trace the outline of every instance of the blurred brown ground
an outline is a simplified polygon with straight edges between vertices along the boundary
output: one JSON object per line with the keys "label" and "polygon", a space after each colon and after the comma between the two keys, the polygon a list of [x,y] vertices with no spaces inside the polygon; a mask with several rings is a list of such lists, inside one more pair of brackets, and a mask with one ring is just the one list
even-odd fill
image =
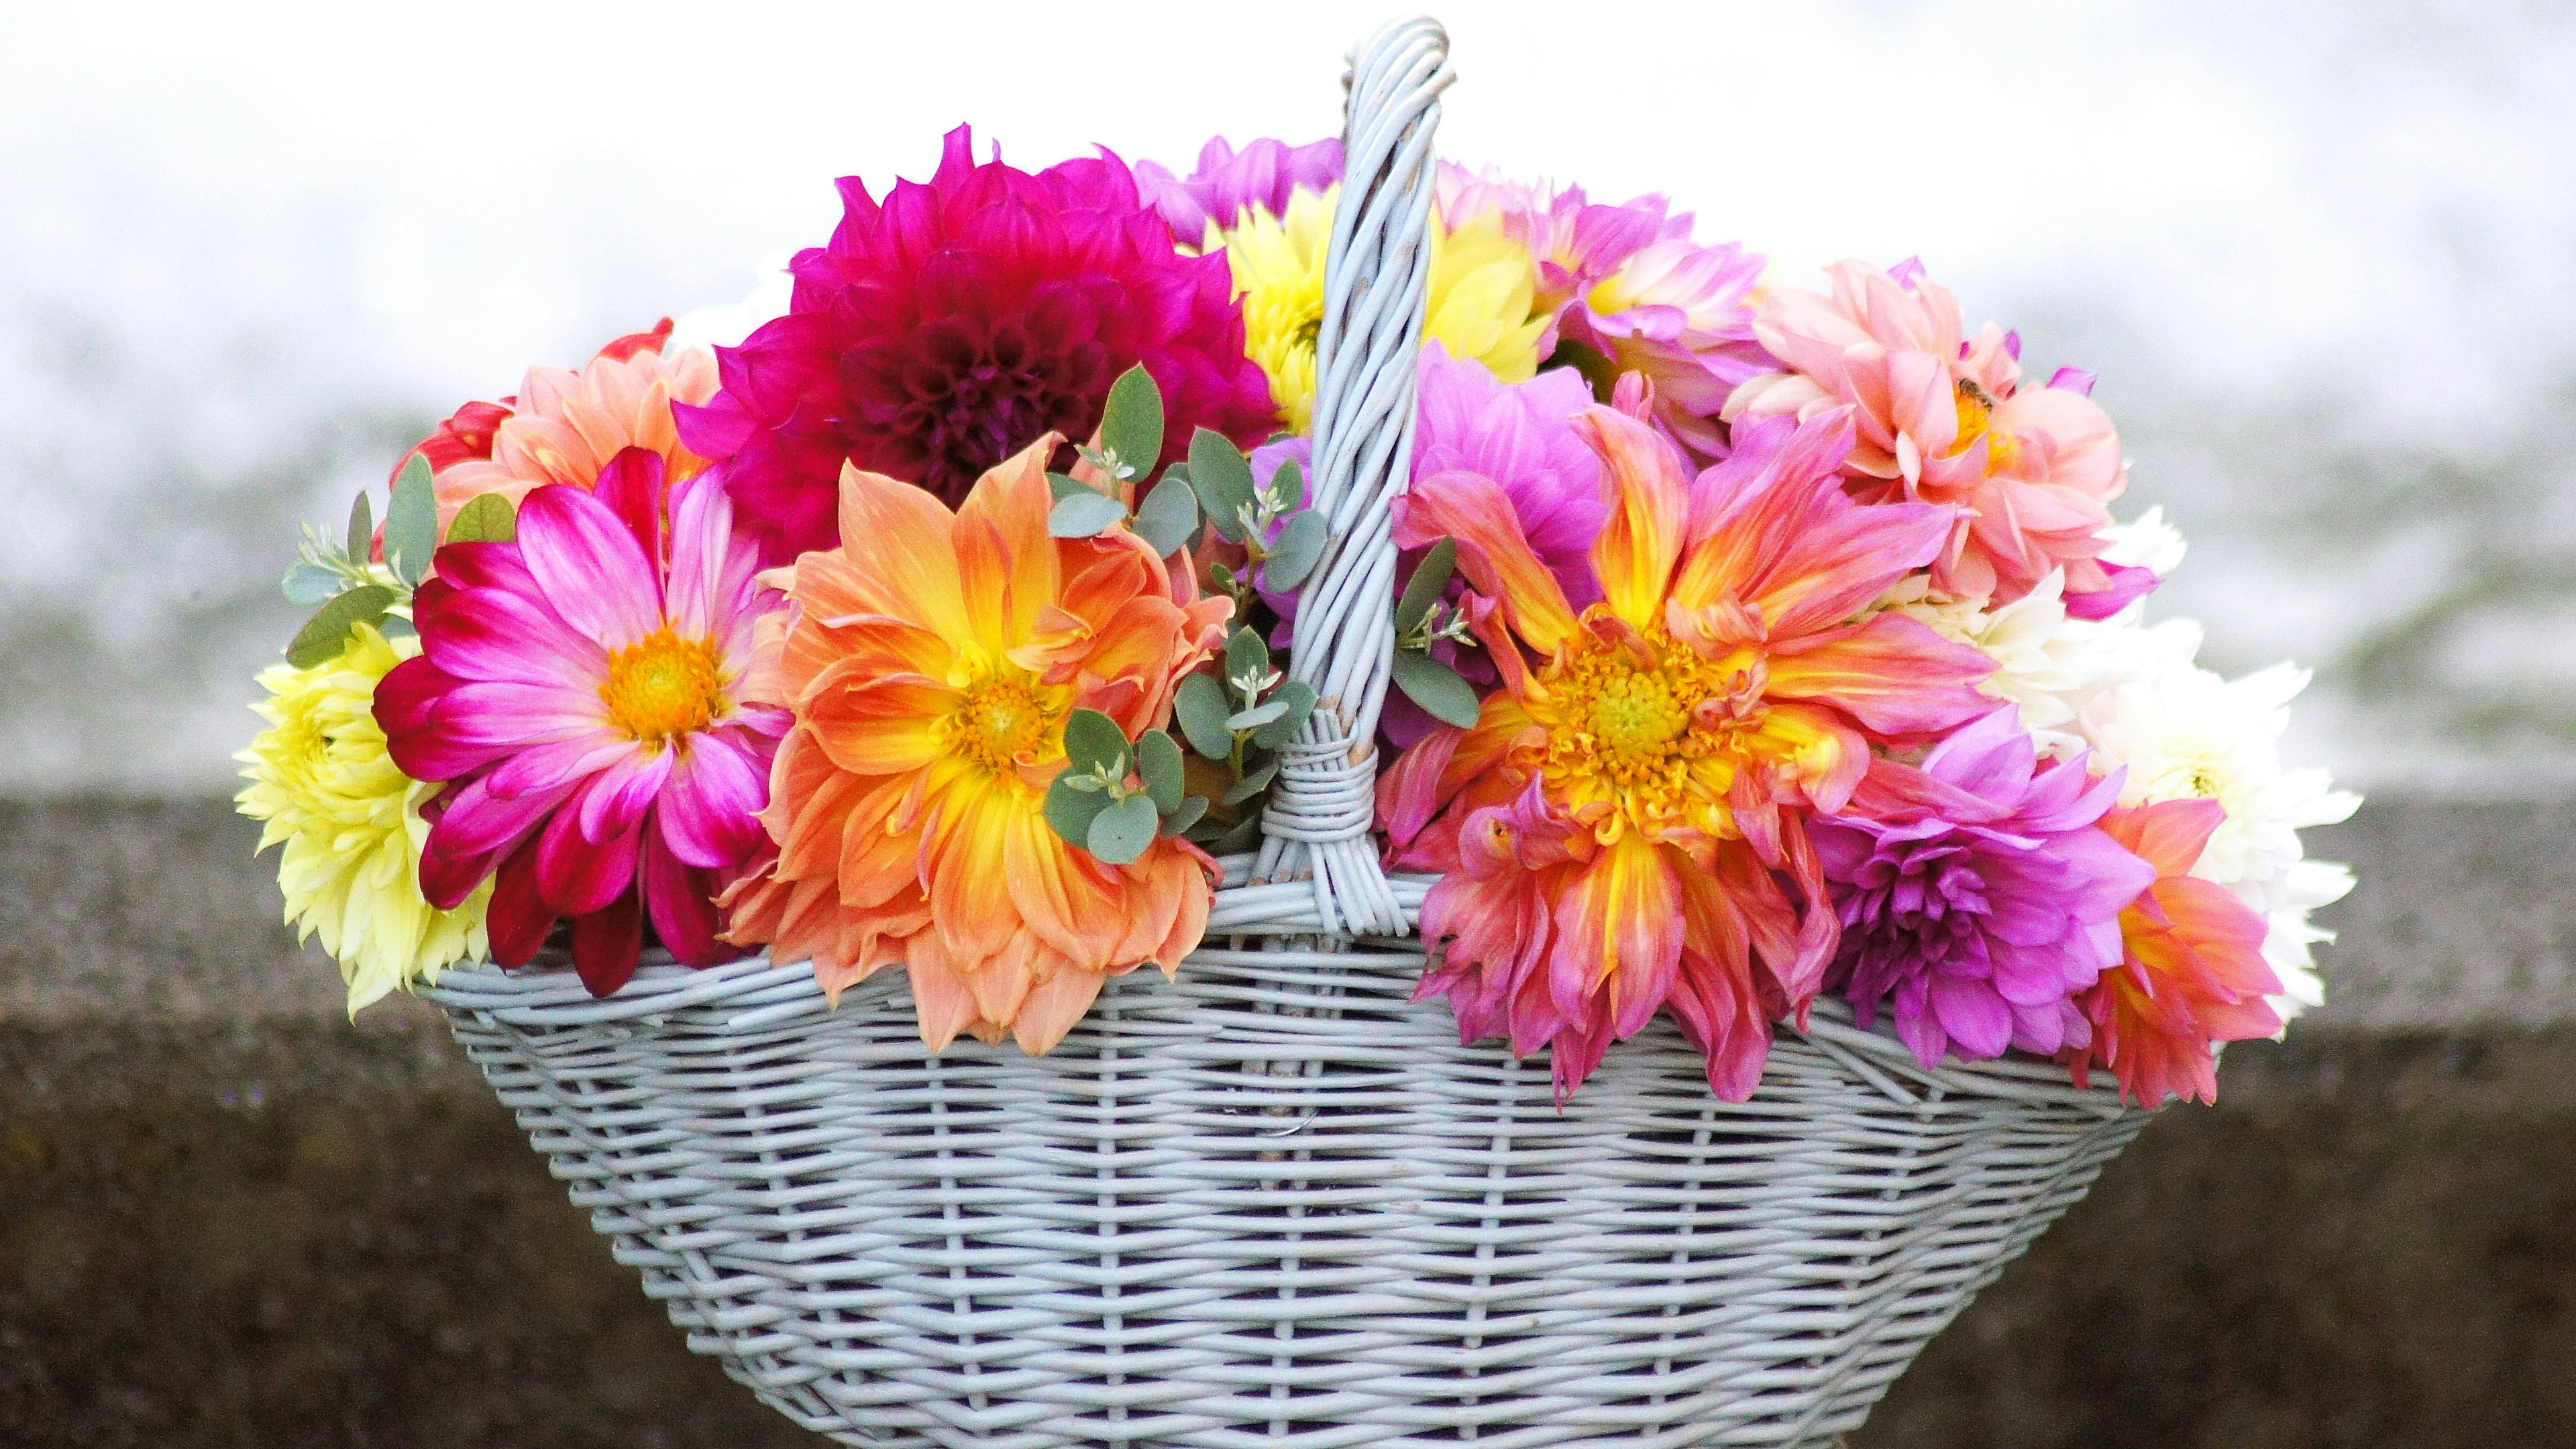
{"label": "blurred brown ground", "polygon": [[[329,966],[285,939],[247,828],[215,802],[0,804],[0,1446],[27,1446],[716,1449],[816,1444],[692,1355],[563,1195],[424,1006],[397,1000],[348,1027]],[[2325,959],[2339,999],[2289,1040],[2230,1051],[2218,1108],[2166,1112],[2070,1214],[1930,1348],[1857,1441],[1859,1449],[2576,1445],[2576,806],[2397,801],[2317,836],[2318,853],[2355,861],[2365,884],[2330,920],[2346,937]]]}

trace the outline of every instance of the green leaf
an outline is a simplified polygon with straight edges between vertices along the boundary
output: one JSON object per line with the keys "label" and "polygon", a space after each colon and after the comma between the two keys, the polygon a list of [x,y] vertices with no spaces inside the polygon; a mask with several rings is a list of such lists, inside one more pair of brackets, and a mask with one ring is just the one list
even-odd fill
{"label": "green leaf", "polygon": [[1184,763],[1180,748],[1164,730],[1146,731],[1137,741],[1137,772],[1160,813],[1165,814],[1177,809],[1184,796]]}
{"label": "green leaf", "polygon": [[1327,541],[1327,525],[1322,513],[1306,508],[1289,517],[1274,543],[1270,545],[1264,566],[1266,586],[1274,590],[1293,589],[1303,581],[1319,559]]}
{"label": "green leaf", "polygon": [[1285,700],[1274,699],[1230,715],[1225,722],[1230,731],[1251,731],[1282,718],[1289,707]]}
{"label": "green leaf", "polygon": [[515,507],[507,496],[496,492],[487,492],[472,499],[461,509],[449,527],[448,542],[489,542],[506,543],[515,541]]}
{"label": "green leaf", "polygon": [[389,613],[374,623],[379,634],[389,640],[403,638],[416,637],[417,629],[413,623],[399,615]]}
{"label": "green leaf", "polygon": [[1065,749],[1074,769],[1122,780],[1128,772],[1126,764],[1128,741],[1119,726],[1106,714],[1091,709],[1075,709],[1067,719],[1064,737]]}
{"label": "green leaf", "polygon": [[1224,724],[1229,708],[1224,687],[1213,677],[1205,674],[1193,674],[1183,678],[1176,691],[1174,716],[1193,749],[1205,759],[1219,761],[1229,759],[1234,739]]}
{"label": "green leaf", "polygon": [[1068,768],[1051,786],[1043,804],[1043,813],[1051,828],[1069,844],[1088,848],[1089,833],[1094,820],[1110,806],[1111,800],[1096,789],[1086,792],[1074,787],[1076,772]]}
{"label": "green leaf", "polygon": [[345,551],[351,563],[362,565],[370,558],[374,526],[369,496],[362,490],[353,502],[347,525]]}
{"label": "green leaf", "polygon": [[1048,520],[1049,535],[1059,538],[1088,538],[1097,536],[1117,526],[1127,518],[1127,510],[1118,500],[1085,488],[1081,493],[1060,498],[1051,509]]}
{"label": "green leaf", "polygon": [[1408,633],[1420,627],[1434,604],[1442,597],[1455,570],[1456,544],[1453,538],[1444,537],[1436,543],[1418,565],[1403,591],[1394,616],[1394,627],[1399,634]]}
{"label": "green leaf", "polygon": [[1209,803],[1205,797],[1193,796],[1184,800],[1178,808],[1163,816],[1159,833],[1164,839],[1178,836],[1195,825],[1206,812]]}
{"label": "green leaf", "polygon": [[339,573],[331,569],[308,563],[300,563],[288,571],[281,582],[282,591],[289,602],[307,606],[319,605],[341,591],[343,579]]}
{"label": "green leaf", "polygon": [[1067,474],[1052,471],[1047,474],[1052,498],[1058,501],[1079,494],[1097,494],[1101,491]]}
{"label": "green leaf", "polygon": [[382,617],[396,597],[393,590],[383,585],[367,584],[346,591],[322,605],[297,634],[287,650],[287,661],[297,669],[310,668],[336,658],[345,651],[352,628],[359,623],[373,624]]}
{"label": "green leaf", "polygon": [[1225,672],[1229,680],[1252,674],[1267,674],[1271,657],[1258,631],[1247,625],[1238,627],[1229,638],[1225,653]]}
{"label": "green leaf", "polygon": [[1264,496],[1273,501],[1273,512],[1285,512],[1301,505],[1305,496],[1304,473],[1293,457],[1282,460],[1263,489]]}
{"label": "green leaf", "polygon": [[1279,749],[1290,741],[1311,713],[1318,696],[1314,686],[1304,681],[1290,680],[1283,682],[1271,697],[1271,702],[1285,706],[1283,713],[1269,723],[1259,726],[1254,733],[1252,743],[1261,749]]}
{"label": "green leaf", "polygon": [[1260,815],[1256,813],[1239,822],[1205,846],[1210,854],[1220,856],[1243,853],[1258,848],[1262,838]]}
{"label": "green leaf", "polygon": [[1165,426],[1164,408],[1159,389],[1140,363],[1130,368],[1115,381],[1108,396],[1101,426],[1101,443],[1116,453],[1121,463],[1134,468],[1133,478],[1149,476],[1162,450]]}
{"label": "green leaf", "polygon": [[1134,528],[1159,554],[1167,557],[1186,545],[1199,524],[1201,516],[1196,495],[1185,481],[1167,477],[1152,488],[1138,509]]}
{"label": "green leaf", "polygon": [[1254,482],[1248,459],[1229,439],[1203,426],[1193,434],[1188,459],[1188,477],[1212,525],[1227,541],[1241,543],[1245,538],[1241,513],[1255,504]]}
{"label": "green leaf", "polygon": [[1452,669],[1424,652],[1398,649],[1393,656],[1393,681],[1417,704],[1442,722],[1462,728],[1474,726],[1480,715],[1480,704],[1473,688]]}
{"label": "green leaf", "polygon": [[1087,847],[1096,858],[1107,864],[1126,865],[1138,859],[1156,838],[1162,818],[1151,797],[1133,794],[1092,818],[1087,835]]}
{"label": "green leaf", "polygon": [[1222,803],[1229,807],[1240,805],[1259,796],[1269,785],[1278,773],[1279,763],[1274,760],[1251,772],[1225,793]]}
{"label": "green leaf", "polygon": [[416,583],[426,574],[438,541],[438,512],[430,465],[424,457],[415,454],[401,471],[389,503],[385,523],[386,561],[405,583]]}

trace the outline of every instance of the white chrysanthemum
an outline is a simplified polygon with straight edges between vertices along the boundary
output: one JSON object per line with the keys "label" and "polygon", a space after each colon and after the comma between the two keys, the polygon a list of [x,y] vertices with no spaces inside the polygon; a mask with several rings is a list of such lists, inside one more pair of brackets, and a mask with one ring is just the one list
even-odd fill
{"label": "white chrysanthemum", "polygon": [[2232,682],[2189,662],[2170,658],[2102,693],[2081,708],[2076,725],[2096,751],[2096,769],[2126,768],[2121,804],[2134,805],[2192,797],[2217,799],[2227,812],[2192,874],[2228,887],[2269,922],[2265,953],[2283,979],[2284,993],[2272,1001],[2285,1020],[2322,1000],[2322,989],[2307,958],[2307,945],[2326,936],[2306,924],[2306,911],[2340,897],[2351,883],[2343,867],[2304,860],[2298,829],[2347,820],[2359,803],[2357,795],[2332,789],[2323,769],[2283,771],[2277,754],[2290,700],[2308,683],[2308,672],[2284,663]]}
{"label": "white chrysanthemum", "polygon": [[2124,566],[2145,566],[2160,579],[2170,577],[2185,556],[2186,544],[2180,532],[2165,520],[2160,505],[2127,523],[2114,523],[2098,535],[2111,541],[2101,557],[2105,563]]}
{"label": "white chrysanthemum", "polygon": [[2197,627],[2180,621],[2146,629],[2135,608],[2100,622],[2068,617],[2062,602],[2063,572],[2053,570],[2028,595],[1990,612],[1979,599],[1954,600],[1930,590],[1927,575],[1915,575],[1895,586],[1880,603],[1914,618],[1947,639],[1979,649],[1995,662],[1996,669],[1979,687],[1987,696],[2015,704],[2020,722],[2045,757],[2069,758],[2087,749],[2087,741],[2072,725],[2083,706],[2106,690],[2172,660],[2188,661],[2198,644]]}

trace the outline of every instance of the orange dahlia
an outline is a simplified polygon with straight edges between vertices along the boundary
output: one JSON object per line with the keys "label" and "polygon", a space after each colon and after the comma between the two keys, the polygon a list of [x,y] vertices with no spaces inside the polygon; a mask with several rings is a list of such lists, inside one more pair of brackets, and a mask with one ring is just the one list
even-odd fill
{"label": "orange dahlia", "polygon": [[1199,597],[1193,580],[1124,528],[1088,540],[1049,537],[1046,461],[1063,440],[1051,433],[982,476],[954,514],[926,490],[848,465],[839,480],[839,545],[773,572],[793,606],[764,648],[768,678],[795,720],[777,755],[764,823],[777,851],[775,864],[728,895],[733,940],[768,944],[776,961],[810,960],[831,996],[890,962],[908,970],[924,1041],[941,1051],[963,1030],[993,1043],[1009,1032],[1029,1052],[1048,1051],[1088,1009],[1106,979],[1151,960],[1170,973],[1202,936],[1213,891],[1213,861],[1181,838],[1158,839],[1132,864],[1112,866],[1061,840],[1042,814],[1045,791],[1066,765],[1065,722],[1077,707],[1106,713],[1131,741],[1167,720],[1177,682],[1222,642],[1231,601]]}

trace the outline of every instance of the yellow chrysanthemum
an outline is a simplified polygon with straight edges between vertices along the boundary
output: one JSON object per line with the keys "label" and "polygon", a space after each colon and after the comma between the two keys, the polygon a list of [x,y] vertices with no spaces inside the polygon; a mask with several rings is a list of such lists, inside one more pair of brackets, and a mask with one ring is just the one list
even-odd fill
{"label": "yellow chrysanthemum", "polygon": [[[1321,194],[1301,189],[1293,194],[1285,218],[1256,205],[1245,207],[1239,226],[1221,233],[1211,228],[1209,245],[1224,245],[1246,320],[1247,353],[1265,372],[1290,429],[1301,434],[1311,431],[1316,378],[1316,349],[1325,307],[1324,276],[1338,193],[1338,186]],[[1501,213],[1491,213],[1454,232],[1436,217],[1430,230],[1432,262],[1424,337],[1439,340],[1452,356],[1477,359],[1505,384],[1528,380],[1540,362],[1535,347],[1549,320],[1534,310],[1538,270],[1529,249],[1504,234]]]}
{"label": "yellow chrysanthemum", "polygon": [[416,979],[433,981],[442,966],[487,952],[484,918],[491,889],[489,881],[455,911],[433,909],[417,883],[420,854],[429,830],[418,809],[440,787],[411,780],[394,765],[371,709],[376,685],[398,662],[420,651],[417,638],[390,639],[360,624],[344,655],[309,669],[275,664],[257,678],[270,697],[251,706],[271,725],[237,756],[248,784],[235,798],[240,813],[265,823],[259,849],[284,843],[279,873],[287,920],[305,940],[317,934],[344,974],[351,1014]]}

